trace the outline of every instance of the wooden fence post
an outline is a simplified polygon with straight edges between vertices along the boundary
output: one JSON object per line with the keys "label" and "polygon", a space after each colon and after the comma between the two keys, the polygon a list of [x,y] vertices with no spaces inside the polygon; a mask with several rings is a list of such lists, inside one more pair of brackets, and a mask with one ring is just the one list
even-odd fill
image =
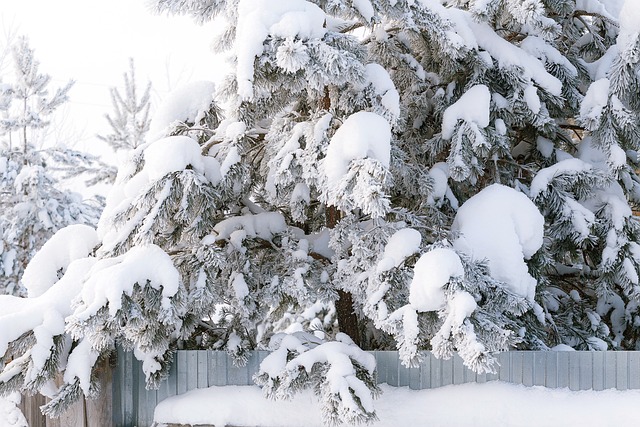
{"label": "wooden fence post", "polygon": [[40,412],[40,407],[46,403],[45,397],[39,394],[31,396],[22,394],[19,408],[24,415],[27,422],[30,427],[46,427],[46,417]]}
{"label": "wooden fence post", "polygon": [[[112,410],[113,406],[112,391],[112,370],[107,360],[99,369],[98,379],[100,390],[98,396],[94,399],[87,399],[83,398],[76,402],[57,418],[51,418],[43,416],[40,410],[40,406],[44,405],[47,401],[45,397],[39,394],[32,396],[23,396],[19,408],[23,413],[30,427],[100,427],[112,425]],[[59,387],[62,383],[62,377],[60,374],[55,382]]]}
{"label": "wooden fence post", "polygon": [[[99,395],[94,399],[86,399],[85,409],[86,419],[88,422],[84,425],[87,427],[94,427],[111,426],[113,421],[113,408],[112,383],[113,371],[111,366],[109,360],[105,360],[99,368],[98,379],[100,387]],[[74,424],[67,424],[70,426]]]}

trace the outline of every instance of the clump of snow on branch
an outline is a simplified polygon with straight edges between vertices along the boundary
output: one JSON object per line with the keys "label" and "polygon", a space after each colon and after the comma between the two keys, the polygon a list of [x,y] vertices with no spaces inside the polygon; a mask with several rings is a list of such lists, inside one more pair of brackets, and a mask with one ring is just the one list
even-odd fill
{"label": "clump of snow on branch", "polygon": [[197,172],[203,175],[215,186],[221,179],[220,164],[216,159],[210,156],[203,156],[201,147],[196,140],[186,136],[171,136],[154,142],[144,149],[144,168],[128,182],[124,188],[125,194],[129,197],[133,197],[151,183],[170,173],[184,170],[188,166]]}
{"label": "clump of snow on branch", "polygon": [[464,276],[464,269],[460,258],[453,250],[445,248],[436,248],[422,255],[414,267],[414,275],[410,287],[410,292],[409,301],[413,309],[420,312],[440,310],[444,305],[446,300],[443,288],[452,278],[459,278]]}
{"label": "clump of snow on branch", "polygon": [[511,291],[533,302],[537,281],[530,275],[526,262],[542,247],[544,231],[544,218],[531,200],[516,190],[499,184],[495,184],[486,188],[465,202],[458,211],[452,226],[453,230],[460,233],[460,237],[455,240],[454,245],[455,249],[478,261],[486,259],[493,277],[505,283]]}
{"label": "clump of snow on branch", "polygon": [[446,109],[443,115],[442,126],[442,135],[444,139],[452,139],[458,121],[462,120],[480,128],[485,128],[489,125],[490,107],[491,96],[488,88],[484,85],[476,85],[467,90],[455,103]]}
{"label": "clump of snow on branch", "polygon": [[[134,217],[129,219],[127,226],[120,229],[112,227],[112,219],[126,209],[158,180],[173,172],[180,172],[188,168],[196,172],[212,185],[218,184],[222,178],[221,166],[217,159],[211,156],[202,154],[202,149],[198,142],[188,136],[170,136],[146,145],[140,149],[145,166],[128,180],[118,180],[108,197],[105,209],[99,223],[98,232],[103,240],[102,251],[109,251],[113,245],[118,243],[135,227],[142,221],[146,221],[145,217]],[[166,184],[157,201],[161,201],[166,198],[171,190],[170,184]],[[121,174],[127,173],[125,169]]]}
{"label": "clump of snow on branch", "polygon": [[394,233],[389,239],[385,247],[382,258],[378,263],[377,268],[378,273],[384,272],[399,266],[410,256],[419,251],[422,238],[420,234],[417,230],[410,228],[404,228]]}
{"label": "clump of snow on branch", "polygon": [[10,296],[0,296],[0,355],[4,356],[10,344],[29,331],[33,331],[36,342],[29,352],[25,354],[24,358],[18,358],[5,366],[0,376],[0,381],[6,382],[21,374],[25,376],[24,380],[25,384],[35,379],[31,375],[38,375],[44,364],[54,349],[54,338],[65,334],[65,319],[73,312],[72,301],[81,292],[84,278],[96,261],[96,258],[81,258],[69,264],[63,277],[41,295],[37,297],[27,299]]}
{"label": "clump of snow on branch", "polygon": [[58,281],[70,263],[77,259],[87,257],[99,243],[99,238],[94,228],[86,225],[78,224],[66,227],[60,230],[49,240],[43,246],[36,254],[25,269],[22,282],[26,289],[30,298],[37,297],[41,295]]}
{"label": "clump of snow on branch", "polygon": [[176,122],[191,123],[198,123],[204,118],[204,114],[209,108],[215,96],[215,83],[208,81],[195,81],[187,84],[170,93],[154,114],[151,122],[149,135],[152,141],[164,135],[168,128]]}
{"label": "clump of snow on branch", "polygon": [[248,214],[240,216],[234,216],[219,222],[214,226],[214,234],[205,237],[202,241],[203,244],[212,244],[218,241],[227,240],[237,249],[243,252],[242,243],[245,239],[260,238],[269,242],[274,236],[287,230],[287,225],[284,217],[279,212],[264,212],[257,214]]}
{"label": "clump of snow on branch", "polygon": [[373,402],[379,391],[375,381],[375,357],[359,348],[347,335],[340,333],[336,336],[336,341],[325,342],[314,335],[300,332],[288,335],[282,334],[272,337],[272,346],[276,348],[261,364],[259,371],[254,378],[255,383],[262,386],[266,396],[273,399],[291,399],[293,392],[312,387],[320,397],[322,408],[324,425],[334,425],[344,422],[355,424],[376,420]]}
{"label": "clump of snow on branch", "polygon": [[330,187],[335,187],[348,172],[350,162],[357,159],[370,158],[377,160],[385,167],[389,167],[390,157],[390,148],[391,130],[388,122],[378,114],[367,112],[358,112],[348,117],[332,137],[324,161],[324,171]]}
{"label": "clump of snow on branch", "polygon": [[180,276],[173,264],[169,255],[160,248],[154,245],[133,247],[126,254],[119,257],[104,260],[97,263],[92,270],[89,278],[82,288],[80,305],[76,309],[73,315],[73,320],[81,322],[96,314],[98,310],[104,306],[108,306],[110,315],[113,316],[122,307],[122,294],[131,295],[135,284],[149,283],[154,289],[161,290],[162,297],[161,306],[168,310],[170,306],[170,300],[178,291]]}
{"label": "clump of snow on branch", "polygon": [[278,37],[291,40],[295,39],[304,40],[322,38],[326,32],[324,25],[326,19],[325,14],[317,5],[304,0],[280,0],[276,2],[268,0],[240,0],[238,7],[238,16],[235,45],[235,50],[237,57],[236,75],[238,87],[238,93],[244,100],[251,100],[254,95],[253,87],[254,65],[255,58],[261,55],[264,49],[263,43],[268,36]]}
{"label": "clump of snow on branch", "polygon": [[427,198],[427,203],[432,206],[440,207],[447,201],[452,208],[456,210],[459,206],[459,203],[456,197],[452,191],[448,183],[449,175],[449,166],[443,162],[437,162],[429,171],[429,176],[433,181],[432,189]]}
{"label": "clump of snow on branch", "polygon": [[396,120],[400,115],[400,96],[396,88],[387,71],[379,64],[372,63],[365,66],[366,79],[366,83],[372,85],[375,95],[380,96],[381,97],[380,102],[382,107],[388,111],[393,119]]}
{"label": "clump of snow on branch", "polygon": [[620,23],[620,30],[617,42],[620,51],[625,51],[637,43],[638,38],[640,35],[640,5],[638,2],[631,0],[626,0],[621,10],[619,19]]}
{"label": "clump of snow on branch", "polygon": [[609,95],[609,91],[610,83],[609,79],[603,78],[592,83],[589,87],[581,105],[580,112],[580,121],[589,129],[594,129],[599,125],[603,110],[607,106]]}
{"label": "clump of snow on branch", "polygon": [[387,170],[390,163],[391,139],[391,128],[387,120],[375,113],[360,111],[349,116],[331,138],[322,166],[323,171],[327,181],[327,185],[325,197],[328,204],[347,210],[357,207],[361,208],[366,213],[378,217],[384,214],[389,203],[384,191]]}

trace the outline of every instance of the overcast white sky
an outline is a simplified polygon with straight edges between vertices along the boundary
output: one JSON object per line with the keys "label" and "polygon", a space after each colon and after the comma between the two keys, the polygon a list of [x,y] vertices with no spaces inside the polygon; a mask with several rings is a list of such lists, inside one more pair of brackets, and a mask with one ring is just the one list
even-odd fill
{"label": "overcast white sky", "polygon": [[77,81],[71,93],[71,102],[66,112],[65,123],[82,140],[79,149],[96,143],[93,134],[105,129],[104,114],[110,111],[109,87],[122,85],[122,75],[128,68],[128,57],[134,57],[138,79],[142,86],[150,79],[154,86],[154,101],[162,98],[170,89],[192,80],[217,80],[223,73],[223,62],[211,53],[210,45],[215,29],[213,25],[199,26],[187,17],[154,16],[148,9],[148,0],[1,0],[0,15],[0,37],[6,30],[17,29],[19,33],[28,36],[41,64],[40,70],[51,75],[56,85],[63,85],[69,78]]}

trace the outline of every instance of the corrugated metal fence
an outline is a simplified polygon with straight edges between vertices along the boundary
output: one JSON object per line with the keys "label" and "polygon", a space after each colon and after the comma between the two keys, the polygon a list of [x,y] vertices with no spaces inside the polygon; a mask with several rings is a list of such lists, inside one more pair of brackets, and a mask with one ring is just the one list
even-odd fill
{"label": "corrugated metal fence", "polygon": [[[497,380],[530,386],[537,385],[553,388],[569,388],[573,390],[640,389],[640,352],[507,352],[499,355],[500,368],[496,374],[477,374],[464,367],[461,357],[457,356],[449,360],[441,360],[426,352],[424,362],[417,368],[405,368],[400,364],[397,351],[376,351],[378,383],[387,383],[393,386],[407,386],[413,389],[435,388],[447,385]],[[228,385],[249,385],[262,360],[269,354],[264,351],[252,352],[246,367],[235,367],[230,357],[225,352],[203,351],[178,351],[169,377],[158,390],[146,390],[141,365],[131,354],[119,350],[118,365],[113,375],[113,409],[114,425],[120,427],[151,427],[155,405],[166,398],[197,388]]]}

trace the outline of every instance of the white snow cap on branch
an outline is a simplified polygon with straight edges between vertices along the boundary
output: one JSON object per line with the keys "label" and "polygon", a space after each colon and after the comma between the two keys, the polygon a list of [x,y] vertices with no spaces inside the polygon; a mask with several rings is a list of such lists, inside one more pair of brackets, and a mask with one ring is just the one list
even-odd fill
{"label": "white snow cap on branch", "polygon": [[620,32],[617,41],[618,49],[622,52],[629,48],[631,43],[635,43],[640,34],[640,2],[637,0],[625,0],[619,17],[620,27]]}
{"label": "white snow cap on branch", "polygon": [[444,287],[452,278],[464,276],[464,269],[460,258],[453,250],[445,248],[436,248],[422,255],[414,267],[414,276],[410,285],[410,289],[409,302],[412,308],[420,312],[432,311],[436,311],[442,308],[445,303]]}
{"label": "white snow cap on branch", "polygon": [[81,258],[87,257],[99,243],[99,239],[95,229],[86,225],[79,224],[66,227],[60,230],[49,240],[42,247],[36,254],[25,269],[22,282],[27,291],[30,298],[40,296],[60,279],[59,272],[64,272],[72,261]]}
{"label": "white snow cap on branch", "polygon": [[286,220],[283,215],[277,212],[264,212],[257,214],[248,214],[240,216],[234,216],[219,222],[214,227],[215,235],[209,235],[202,240],[202,244],[211,244],[221,240],[231,239],[233,244],[234,238],[238,239],[238,232],[242,232],[242,240],[246,238],[260,238],[266,240],[272,239],[274,235],[285,232],[287,228]]}
{"label": "white snow cap on branch", "polygon": [[599,126],[602,113],[608,102],[609,96],[610,82],[608,78],[603,78],[591,83],[583,100],[580,109],[580,120],[587,128],[593,130]]}
{"label": "white snow cap on branch", "polygon": [[533,301],[537,282],[529,273],[525,260],[529,259],[542,247],[544,232],[544,218],[537,208],[528,197],[514,189],[498,184],[493,184],[469,199],[459,208],[451,229],[460,232],[460,237],[453,242],[455,249],[477,260],[487,259],[492,277],[505,283],[512,292]]}
{"label": "white snow cap on branch", "polygon": [[64,319],[73,312],[71,305],[73,300],[81,291],[84,278],[96,261],[96,258],[81,258],[70,263],[64,276],[40,296],[33,298],[22,298],[6,295],[0,295],[0,356],[5,354],[9,344],[28,331],[40,328],[36,338],[39,350],[46,353],[50,352],[51,346],[44,345],[55,336],[63,334],[65,330],[64,322],[56,323],[54,319]]}
{"label": "white snow cap on branch", "polygon": [[238,19],[236,32],[235,49],[237,56],[237,74],[238,93],[242,99],[249,100],[253,99],[254,64],[255,58],[261,55],[264,51],[263,42],[270,36],[291,39],[297,38],[303,40],[322,38],[326,32],[324,26],[326,15],[317,5],[304,0],[240,0],[238,7]]}
{"label": "white snow cap on branch", "polygon": [[334,187],[348,171],[350,162],[357,159],[370,158],[376,159],[385,167],[389,168],[390,158],[391,129],[387,120],[375,113],[362,111],[353,114],[346,119],[331,139],[323,165],[324,170],[329,186]]}
{"label": "white snow cap on branch", "polygon": [[215,83],[208,81],[195,81],[182,86],[171,93],[164,101],[157,110],[154,115],[151,122],[149,136],[151,141],[162,137],[167,128],[174,122],[186,122],[197,123],[204,117],[204,113],[209,109],[215,95]]}
{"label": "white snow cap on branch", "polygon": [[169,173],[183,170],[188,166],[201,173],[215,186],[220,180],[221,175],[219,162],[215,158],[202,155],[202,149],[197,141],[189,137],[183,136],[171,136],[155,142],[146,148],[144,152],[145,165],[143,171],[147,173],[148,180],[151,182],[159,179]]}
{"label": "white snow cap on branch", "polygon": [[366,20],[367,22],[371,22],[375,14],[375,12],[370,0],[353,0],[353,5],[358,11]]}
{"label": "white snow cap on branch", "polygon": [[400,97],[388,72],[380,64],[372,63],[365,66],[366,78],[366,82],[372,85],[377,95],[381,96],[381,105],[390,112],[394,118],[400,117]]}
{"label": "white snow cap on branch", "polygon": [[114,316],[121,307],[123,294],[132,295],[135,283],[142,287],[148,282],[151,287],[162,291],[162,307],[168,310],[171,304],[169,299],[179,291],[180,275],[168,254],[159,247],[153,244],[146,246],[136,246],[123,255],[116,258],[104,259],[97,263],[90,272],[81,292],[82,303],[74,312],[73,317],[81,321],[95,315],[100,308],[108,305],[110,315]]}
{"label": "white snow cap on branch", "polygon": [[392,235],[385,246],[383,257],[379,262],[377,266],[377,272],[379,273],[387,271],[402,264],[408,257],[419,251],[421,240],[421,235],[417,230],[410,228],[405,228],[400,230],[399,230]]}
{"label": "white snow cap on branch", "polygon": [[7,424],[2,424],[3,426],[14,427],[28,427],[29,425],[25,417],[19,407],[22,398],[21,394],[16,391],[5,396],[0,397],[0,419]]}
{"label": "white snow cap on branch", "polygon": [[[616,12],[620,9],[621,5],[625,0],[604,1],[602,0],[576,0],[576,9],[585,11],[589,13],[599,14],[607,18],[615,21]],[[628,1],[634,2],[637,0],[629,0]],[[602,3],[607,3],[606,5]]]}
{"label": "white snow cap on branch", "polygon": [[446,109],[443,115],[442,124],[442,137],[447,140],[452,138],[458,121],[462,120],[468,123],[473,123],[481,128],[485,128],[489,125],[490,119],[490,106],[491,96],[488,87],[484,85],[477,85],[470,88],[453,104]]}
{"label": "white snow cap on branch", "polygon": [[542,61],[527,52],[526,50],[512,44],[501,37],[486,23],[475,22],[471,14],[465,12],[461,12],[474,35],[478,46],[488,52],[498,61],[498,65],[502,68],[518,67],[522,69],[524,79],[533,81],[539,86],[554,95],[560,96],[562,92],[562,82],[546,70]]}

